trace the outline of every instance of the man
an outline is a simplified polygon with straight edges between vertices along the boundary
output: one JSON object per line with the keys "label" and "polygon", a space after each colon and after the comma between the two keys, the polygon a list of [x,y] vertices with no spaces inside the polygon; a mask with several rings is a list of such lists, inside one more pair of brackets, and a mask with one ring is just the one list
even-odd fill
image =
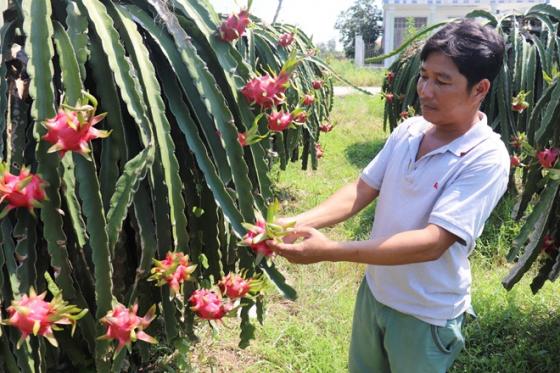
{"label": "man", "polygon": [[[506,189],[509,175],[509,155],[503,143],[487,124],[487,117],[478,110],[502,64],[504,48],[503,39],[492,29],[470,20],[449,23],[427,41],[421,52],[422,63],[417,88],[423,116],[408,119],[393,131],[383,148],[365,169],[356,181],[342,188],[317,207],[293,218],[297,223],[292,235],[282,243],[267,242],[275,251],[292,262],[305,264],[323,261],[345,261],[369,264],[358,294],[355,309],[349,359],[350,372],[425,372],[429,373],[444,372],[450,367],[464,345],[461,328],[465,312],[470,309],[471,274],[468,257],[483,229],[484,224]],[[377,198],[377,205],[370,240],[334,242],[315,229],[339,223],[356,213]]]}

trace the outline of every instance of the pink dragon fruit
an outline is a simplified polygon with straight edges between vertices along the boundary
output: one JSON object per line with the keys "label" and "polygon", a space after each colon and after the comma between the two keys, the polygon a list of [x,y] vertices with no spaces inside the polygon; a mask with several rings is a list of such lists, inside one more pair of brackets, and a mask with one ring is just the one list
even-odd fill
{"label": "pink dragon fruit", "polygon": [[224,303],[220,297],[213,291],[205,289],[199,289],[194,291],[189,299],[189,303],[191,304],[191,310],[195,312],[200,318],[207,320],[220,320],[229,312],[233,309],[232,303]]}
{"label": "pink dragon fruit", "polygon": [[233,273],[229,273],[228,275],[222,278],[218,285],[223,296],[226,296],[232,300],[244,297],[251,289],[251,280],[247,280],[241,276]]}
{"label": "pink dragon fruit", "polygon": [[293,43],[295,39],[293,33],[284,33],[279,37],[278,44],[283,47],[287,47]]}
{"label": "pink dragon fruit", "polygon": [[142,318],[137,315],[138,305],[136,304],[129,308],[127,308],[119,302],[113,309],[109,311],[105,317],[99,321],[108,327],[106,333],[98,339],[111,340],[118,340],[118,345],[116,351],[118,352],[124,347],[130,348],[131,343],[140,340],[153,344],[157,343],[156,339],[144,332],[144,331],[155,317],[156,306],[154,304]]}
{"label": "pink dragon fruit", "polygon": [[560,150],[556,148],[545,148],[544,150],[540,151],[537,153],[537,157],[539,162],[543,168],[552,168],[556,162],[557,159],[560,153]]}
{"label": "pink dragon fruit", "polygon": [[9,203],[0,214],[0,218],[4,217],[11,209],[20,207],[27,208],[33,215],[33,208],[37,207],[41,207],[41,202],[45,200],[46,196],[44,190],[45,181],[40,176],[30,173],[29,169],[22,167],[18,176],[14,175],[9,172],[6,165],[1,165],[0,170],[1,174],[0,179],[0,203],[5,200]]}
{"label": "pink dragon fruit", "polygon": [[324,151],[322,147],[319,143],[316,143],[315,146],[315,150],[316,158],[319,159],[323,157],[324,153]]}
{"label": "pink dragon fruit", "polygon": [[312,105],[313,104],[315,99],[313,95],[309,94],[305,94],[303,100],[303,105],[308,106]]}
{"label": "pink dragon fruit", "polygon": [[315,80],[313,81],[312,82],[312,87],[317,90],[321,89],[321,88],[323,84],[324,83],[320,80]]}
{"label": "pink dragon fruit", "polygon": [[191,280],[191,275],[195,270],[197,266],[191,263],[188,256],[181,252],[168,252],[165,259],[159,261],[154,259],[154,266],[151,270],[152,275],[149,277],[148,281],[156,281],[158,286],[162,286],[166,284],[170,287],[171,298],[177,296],[180,292],[181,287],[184,282]]}
{"label": "pink dragon fruit", "polygon": [[7,308],[9,319],[2,323],[18,328],[21,334],[17,346],[19,348],[22,342],[31,334],[45,337],[54,347],[58,346],[57,342],[52,331],[61,330],[57,325],[72,325],[72,334],[75,328],[76,321],[85,315],[88,310],[81,310],[72,305],[68,305],[62,298],[60,294],[52,299],[50,303],[45,301],[46,291],[38,296],[32,288],[29,296],[24,294],[21,299],[12,301],[11,306]]}
{"label": "pink dragon fruit", "polygon": [[287,87],[289,79],[289,75],[285,73],[281,73],[275,78],[267,74],[251,79],[241,90],[241,92],[251,104],[256,104],[265,109],[281,104],[285,101],[285,97],[284,93]]}
{"label": "pink dragon fruit", "polygon": [[47,134],[43,136],[44,141],[54,144],[47,152],[53,152],[58,151],[62,157],[68,151],[74,151],[79,153],[87,158],[90,151],[89,145],[89,141],[94,139],[108,137],[110,132],[96,129],[92,127],[106,117],[106,113],[93,116],[94,109],[85,115],[74,111],[67,111],[61,108],[56,116],[43,122],[44,125],[48,130]]}
{"label": "pink dragon fruit", "polygon": [[232,14],[220,25],[219,31],[221,39],[227,42],[230,42],[239,38],[245,33],[247,27],[251,22],[249,18],[249,14],[247,10],[242,10],[237,14]]}
{"label": "pink dragon fruit", "polygon": [[326,133],[330,132],[335,127],[332,124],[328,123],[323,123],[319,125],[319,127],[320,131]]}
{"label": "pink dragon fruit", "polygon": [[274,112],[267,116],[268,123],[268,127],[271,131],[276,132],[280,132],[284,130],[289,127],[293,120],[291,113],[287,113],[283,111]]}
{"label": "pink dragon fruit", "polygon": [[256,223],[252,228],[248,230],[246,234],[243,238],[243,243],[248,246],[254,251],[258,254],[261,254],[266,257],[273,255],[273,250],[269,248],[264,239],[266,230],[266,221],[263,219],[257,219]]}

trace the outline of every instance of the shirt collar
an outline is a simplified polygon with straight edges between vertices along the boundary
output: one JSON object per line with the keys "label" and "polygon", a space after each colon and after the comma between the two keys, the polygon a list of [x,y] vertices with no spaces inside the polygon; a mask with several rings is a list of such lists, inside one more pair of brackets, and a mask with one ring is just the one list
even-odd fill
{"label": "shirt collar", "polygon": [[[459,157],[461,157],[466,154],[477,145],[491,136],[494,132],[487,124],[487,118],[485,114],[479,111],[480,116],[480,120],[473,125],[466,133],[441,148],[437,149],[436,153],[442,153],[446,151],[449,151]],[[430,123],[422,118],[423,119],[419,125],[412,125],[408,127],[408,131],[411,137],[415,137],[422,136],[431,125]]]}

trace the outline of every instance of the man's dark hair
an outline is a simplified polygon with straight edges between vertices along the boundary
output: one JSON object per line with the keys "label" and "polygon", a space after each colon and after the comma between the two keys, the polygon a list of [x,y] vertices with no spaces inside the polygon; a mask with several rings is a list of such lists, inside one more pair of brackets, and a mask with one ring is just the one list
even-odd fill
{"label": "man's dark hair", "polygon": [[451,22],[445,26],[427,40],[421,52],[421,60],[425,61],[431,53],[440,52],[451,58],[457,67],[460,73],[466,77],[469,90],[477,83],[483,79],[488,79],[492,82],[497,75],[503,63],[504,47],[504,43],[503,39],[494,29],[489,26],[484,26],[474,20],[465,19],[459,21]]}

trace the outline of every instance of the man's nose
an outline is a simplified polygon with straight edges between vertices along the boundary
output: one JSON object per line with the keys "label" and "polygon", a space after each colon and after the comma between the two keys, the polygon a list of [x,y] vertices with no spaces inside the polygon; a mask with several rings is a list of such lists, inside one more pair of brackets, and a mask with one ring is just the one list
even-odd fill
{"label": "man's nose", "polygon": [[431,98],[433,95],[433,84],[431,80],[427,79],[423,80],[419,80],[418,85],[418,94],[420,98]]}

